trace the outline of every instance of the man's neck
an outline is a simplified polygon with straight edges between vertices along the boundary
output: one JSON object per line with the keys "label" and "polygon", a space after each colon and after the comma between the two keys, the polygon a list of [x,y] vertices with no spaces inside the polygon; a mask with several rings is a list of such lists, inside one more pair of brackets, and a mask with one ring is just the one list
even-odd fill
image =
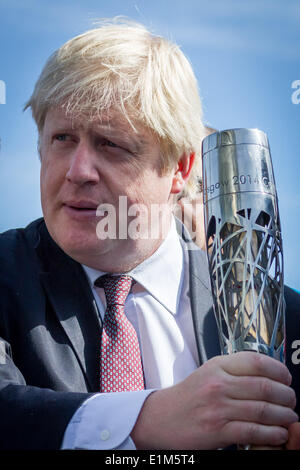
{"label": "man's neck", "polygon": [[173,217],[171,217],[170,222],[164,231],[163,236],[154,239],[124,240],[124,245],[120,244],[117,250],[111,250],[107,253],[95,254],[87,260],[80,260],[81,263],[92,268],[103,272],[116,273],[125,273],[131,271],[153,255],[159,248],[168,236],[170,232],[171,224],[175,222]]}

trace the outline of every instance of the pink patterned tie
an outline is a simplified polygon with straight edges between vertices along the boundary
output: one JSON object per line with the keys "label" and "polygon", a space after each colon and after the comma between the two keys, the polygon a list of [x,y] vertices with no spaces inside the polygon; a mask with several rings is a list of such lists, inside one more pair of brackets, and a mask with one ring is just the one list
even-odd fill
{"label": "pink patterned tie", "polygon": [[144,390],[144,385],[143,371],[138,340],[135,329],[125,315],[125,301],[130,291],[133,280],[130,276],[126,275],[110,276],[112,275],[106,275],[97,279],[95,283],[96,287],[103,287],[105,292],[107,306],[104,318],[101,347],[101,381],[100,392],[114,392]]}

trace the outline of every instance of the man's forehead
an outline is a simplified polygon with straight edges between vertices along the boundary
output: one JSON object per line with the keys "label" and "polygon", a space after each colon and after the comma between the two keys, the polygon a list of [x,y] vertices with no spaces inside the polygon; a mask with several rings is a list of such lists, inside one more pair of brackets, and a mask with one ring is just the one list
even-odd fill
{"label": "man's forehead", "polygon": [[150,131],[140,124],[136,122],[131,124],[122,113],[112,109],[106,110],[92,117],[86,114],[71,113],[66,111],[63,107],[53,107],[46,113],[45,124],[50,122],[56,126],[68,127],[73,129],[94,130],[100,129],[111,130],[118,129],[134,136],[142,140],[150,135]]}

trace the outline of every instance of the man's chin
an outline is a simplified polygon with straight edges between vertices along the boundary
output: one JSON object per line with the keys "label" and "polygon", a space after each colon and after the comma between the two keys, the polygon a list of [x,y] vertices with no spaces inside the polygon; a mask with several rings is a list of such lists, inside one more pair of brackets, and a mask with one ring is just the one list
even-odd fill
{"label": "man's chin", "polygon": [[50,233],[57,245],[69,256],[76,261],[83,264],[88,264],[92,261],[108,253],[113,248],[112,246],[113,240],[106,239],[102,240],[98,238],[95,229],[88,230],[75,230],[71,229],[61,231],[57,230],[52,234],[50,230]]}

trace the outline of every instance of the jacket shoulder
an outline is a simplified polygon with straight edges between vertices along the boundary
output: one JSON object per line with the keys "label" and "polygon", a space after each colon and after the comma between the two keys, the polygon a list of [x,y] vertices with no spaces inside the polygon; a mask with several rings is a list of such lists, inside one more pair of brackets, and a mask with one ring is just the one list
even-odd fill
{"label": "jacket shoulder", "polygon": [[44,223],[44,218],[40,218],[30,223],[27,227],[23,228],[17,228],[8,230],[4,232],[0,233],[0,246],[1,250],[7,247],[11,247],[20,243],[28,241],[34,244],[38,242],[39,236],[39,229]]}
{"label": "jacket shoulder", "polygon": [[40,238],[39,231],[40,227],[45,223],[42,218],[34,221],[24,228],[11,229],[0,234],[0,273],[4,272],[8,273],[12,271],[17,272],[25,269],[24,263],[26,263],[26,258],[33,258],[35,250]]}
{"label": "jacket shoulder", "polygon": [[286,305],[286,316],[288,332],[291,333],[291,332],[295,333],[297,331],[298,336],[300,341],[300,293],[294,289],[286,285],[284,289],[284,294]]}

